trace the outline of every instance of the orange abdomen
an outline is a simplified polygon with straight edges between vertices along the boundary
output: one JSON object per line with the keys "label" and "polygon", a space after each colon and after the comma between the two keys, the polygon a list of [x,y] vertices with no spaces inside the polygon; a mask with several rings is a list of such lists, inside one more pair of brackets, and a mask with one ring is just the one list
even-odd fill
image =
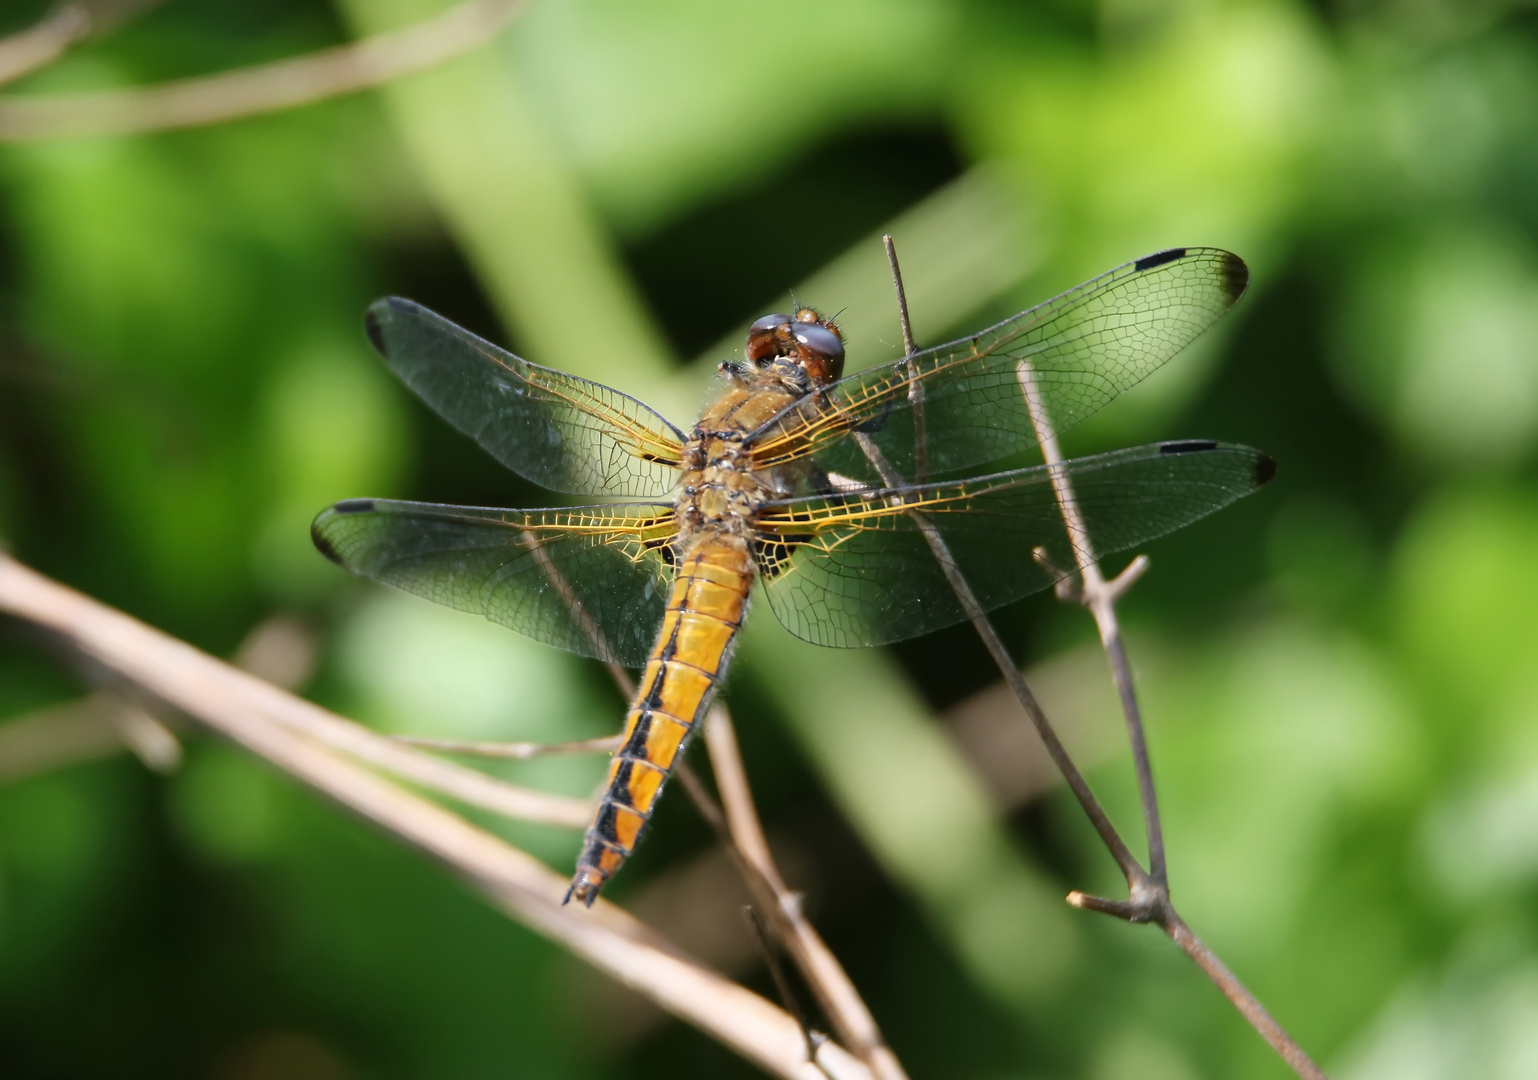
{"label": "orange abdomen", "polygon": [[623,744],[610,765],[607,790],[586,838],[568,896],[589,904],[634,849],[674,765],[704,715],[717,682],[724,673],[732,643],[741,626],[754,573],[753,559],[742,541],[729,537],[699,541],[678,568],[659,635],[626,718]]}

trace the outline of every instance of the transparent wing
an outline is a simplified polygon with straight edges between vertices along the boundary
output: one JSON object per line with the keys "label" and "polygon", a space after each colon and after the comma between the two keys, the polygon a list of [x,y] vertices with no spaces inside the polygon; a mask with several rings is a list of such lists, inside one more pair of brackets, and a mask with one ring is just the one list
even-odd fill
{"label": "transparent wing", "polygon": [[572,652],[635,667],[643,666],[662,618],[670,577],[667,544],[677,530],[671,506],[640,504],[545,510],[505,510],[358,498],[338,503],[319,514],[311,528],[314,542],[323,554],[352,571],[453,608],[478,614],[538,640]]}
{"label": "transparent wing", "polygon": [[373,303],[365,320],[368,336],[393,371],[434,410],[517,474],[550,489],[584,495],[649,499],[667,496],[676,481],[683,436],[673,425],[642,403],[606,386],[533,364],[495,346],[412,301],[391,297]]}
{"label": "transparent wing", "polygon": [[978,334],[846,378],[788,408],[751,436],[755,466],[768,467],[815,454],[823,468],[875,484],[881,482],[852,440],[840,442],[852,429],[865,432],[904,477],[941,476],[1032,448],[1038,442],[1022,383],[1022,365],[1035,385],[1040,413],[1058,434],[1079,423],[1172,358],[1230,308],[1247,286],[1248,270],[1238,256],[1213,248],[1173,249],[1130,262]]}
{"label": "transparent wing", "polygon": [[[789,499],[770,504],[758,517],[760,567],[770,605],[783,625],[799,637],[818,644],[840,647],[873,645],[908,638],[963,621],[966,616],[919,527],[916,512],[935,527],[985,611],[1040,590],[1077,566],[1076,545],[1070,543],[1048,465],[961,481],[848,495]],[[1062,463],[1094,550],[1101,555],[1133,547],[1191,523],[1258,489],[1274,475],[1275,461],[1258,451],[1239,445],[1192,441],[1162,443]],[[1037,563],[1031,552],[1043,546],[1057,574]]]}

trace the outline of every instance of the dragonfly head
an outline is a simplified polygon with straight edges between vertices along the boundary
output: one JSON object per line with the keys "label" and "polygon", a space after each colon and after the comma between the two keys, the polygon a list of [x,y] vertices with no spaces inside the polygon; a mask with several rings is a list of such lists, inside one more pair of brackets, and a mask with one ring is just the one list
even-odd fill
{"label": "dragonfly head", "polygon": [[756,320],[749,329],[746,348],[746,359],[760,370],[770,374],[780,374],[808,391],[836,380],[842,376],[845,357],[842,334],[837,325],[812,308],[800,308],[793,315],[771,314]]}

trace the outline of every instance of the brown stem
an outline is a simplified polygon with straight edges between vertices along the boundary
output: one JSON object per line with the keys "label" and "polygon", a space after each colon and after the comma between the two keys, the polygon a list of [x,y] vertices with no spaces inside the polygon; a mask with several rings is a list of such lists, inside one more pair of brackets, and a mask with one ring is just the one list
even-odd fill
{"label": "brown stem", "polygon": [[775,922],[780,937],[842,1042],[862,1058],[880,1080],[906,1080],[906,1074],[886,1043],[875,1020],[844,969],[804,915],[799,895],[789,890],[774,862],[754,802],[730,715],[723,706],[716,705],[707,718],[704,736],[724,809],[730,842],[750,869],[749,884]]}
{"label": "brown stem", "polygon": [[1160,923],[1169,935],[1223,993],[1235,1007],[1299,1076],[1307,1080],[1328,1080],[1326,1075],[1274,1019],[1259,1001],[1190,929],[1173,909],[1169,908]]}
{"label": "brown stem", "polygon": [[[1167,888],[1165,855],[1158,804],[1141,717],[1113,603],[1147,568],[1146,558],[1130,567],[1115,582],[1107,583],[1099,569],[1093,543],[1076,500],[1068,471],[1063,466],[1063,459],[1057,437],[1029,363],[1021,361],[1016,373],[1050,476],[1071,547],[1075,553],[1081,585],[1073,597],[1093,614],[1112,668],[1113,678],[1122,704],[1132,749],[1150,860],[1149,876],[1157,889]],[[1129,885],[1137,884],[1129,875]]]}
{"label": "brown stem", "polygon": [[[907,367],[909,379],[909,400],[913,415],[915,456],[915,483],[924,484],[928,477],[927,432],[923,385],[915,376],[916,372],[911,362]],[[901,328],[906,356],[911,357],[918,352],[910,321],[904,284],[893,237],[889,235],[882,235],[898,301]]]}
{"label": "brown stem", "polygon": [[9,82],[52,63],[72,46],[90,35],[94,23],[87,4],[74,2],[56,7],[33,26],[0,40],[0,83]]}
{"label": "brown stem", "polygon": [[[602,899],[592,910],[562,907],[568,881],[527,854],[448,811],[363,768],[318,743],[306,726],[321,709],[44,577],[0,553],[0,611],[53,632],[87,656],[409,844],[457,870],[506,913],[709,1034],[770,1073],[791,1080],[820,1080],[820,1070],[804,1061],[804,1039],[795,1020],[768,1001],[690,961],[632,917]],[[819,1064],[841,1080],[871,1080],[868,1067],[831,1042],[819,1050]]]}
{"label": "brown stem", "polygon": [[[877,1080],[906,1080],[906,1074],[883,1039],[873,1017],[845,971],[802,913],[799,896],[788,890],[772,858],[757,815],[729,713],[724,703],[713,704],[705,721],[705,738],[724,806],[718,805],[696,773],[682,760],[675,768],[679,781],[707,822],[716,830],[757,903],[770,913],[781,939],[838,1034],[860,1057]],[[542,560],[543,570],[601,656],[611,654],[598,627],[581,609],[572,590],[552,561]],[[620,665],[610,662],[606,665],[622,695],[633,701],[636,691],[634,681]],[[815,1044],[808,1034],[808,1047]]]}
{"label": "brown stem", "polygon": [[[1125,715],[1136,768],[1153,873],[1142,868],[1110,822],[1059,740],[966,582],[933,524],[917,511],[912,514],[968,616],[1003,675],[1031,719],[1053,759],[1128,881],[1129,897],[1125,902],[1071,892],[1068,903],[1135,922],[1156,922],[1181,947],[1290,1066],[1305,1080],[1326,1080],[1325,1075],[1240,982],[1188,928],[1170,902],[1160,817],[1141,718],[1113,604],[1147,568],[1147,558],[1139,557],[1115,580],[1107,583],[1101,575],[1090,536],[1078,508],[1049,417],[1028,362],[1021,361],[1017,374],[1050,474],[1069,541],[1076,554],[1080,583],[1077,589],[1059,590],[1059,596],[1083,604],[1096,619]],[[867,435],[854,435],[889,487],[903,486]],[[911,352],[911,323],[900,287],[898,297],[903,330]],[[885,243],[895,270],[896,252],[889,236]]]}
{"label": "brown stem", "polygon": [[308,104],[388,83],[405,75],[431,67],[476,48],[494,36],[524,7],[523,0],[468,0],[440,15],[411,27],[287,60],[141,88],[55,95],[14,95],[0,98],[0,142],[147,132],[206,125]]}
{"label": "brown stem", "polygon": [[422,749],[469,756],[514,760],[525,760],[542,756],[612,753],[621,746],[622,736],[616,735],[559,743],[466,741],[399,735],[391,736],[394,742]]}

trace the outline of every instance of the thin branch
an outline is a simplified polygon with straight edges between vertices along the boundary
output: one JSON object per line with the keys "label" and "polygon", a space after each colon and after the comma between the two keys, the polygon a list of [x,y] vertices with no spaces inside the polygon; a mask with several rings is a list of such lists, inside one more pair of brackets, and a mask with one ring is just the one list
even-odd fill
{"label": "thin branch", "polygon": [[1326,1075],[1269,1013],[1259,1001],[1194,933],[1173,909],[1169,908],[1162,925],[1172,939],[1228,998],[1233,1005],[1300,1077],[1310,1080],[1328,1080]]}
{"label": "thin branch", "polygon": [[[1060,595],[1085,605],[1095,616],[1108,653],[1133,744],[1155,876],[1144,870],[1108,819],[1056,735],[931,522],[918,511],[911,512],[963,608],[1008,683],[1025,708],[1054,761],[1128,880],[1129,900],[1119,901],[1073,892],[1067,898],[1072,905],[1136,922],[1154,922],[1167,932],[1303,1080],[1327,1080],[1326,1076],[1249,991],[1188,928],[1170,902],[1156,799],[1139,710],[1113,604],[1147,568],[1147,559],[1136,560],[1116,580],[1106,583],[1099,571],[1089,535],[1078,509],[1053,430],[1027,363],[1022,362],[1016,372],[1053,481],[1055,496],[1079,564],[1081,582],[1076,592]],[[889,487],[901,487],[901,481],[868,436],[854,435]],[[904,330],[911,325],[900,288],[898,298]],[[890,237],[885,243],[895,271],[896,253]]]}
{"label": "thin branch", "polygon": [[543,756],[591,754],[603,753],[610,754],[619,749],[623,741],[622,736],[614,735],[561,743],[464,741],[400,735],[393,735],[391,740],[404,745],[439,752],[499,759],[522,760]]}
{"label": "thin branch", "polygon": [[358,723],[336,715],[260,681],[250,690],[255,696],[267,696],[271,720],[401,778],[460,802],[516,819],[576,829],[585,829],[594,810],[589,800],[551,794],[508,783],[478,771],[422,753],[380,735]]}
{"label": "thin branch", "polygon": [[[911,363],[906,367],[909,378],[909,400],[913,415],[915,454],[915,483],[922,484],[928,480],[927,434],[923,384],[916,377],[916,369]],[[912,330],[905,289],[893,237],[885,233],[882,238],[887,255],[899,306],[900,321],[906,356],[910,358],[918,351]]]}
{"label": "thin branch", "polygon": [[172,773],[181,765],[183,758],[182,745],[165,723],[145,709],[133,703],[123,703],[113,714],[113,721],[123,742],[150,771],[162,774]]}
{"label": "thin branch", "polygon": [[0,727],[0,783],[18,780],[62,766],[119,753],[123,750],[122,734],[114,719],[115,712],[123,706],[121,701],[107,694],[95,694],[85,698],[46,708],[8,721]]}
{"label": "thin branch", "polygon": [[[1101,838],[1130,883],[1145,875],[1068,753],[963,575],[942,535],[926,515],[916,510],[909,513],[934,555],[968,619],[1030,719],[1046,749]],[[902,476],[893,468],[868,434],[857,432],[852,436],[888,488],[900,490],[908,485]],[[904,293],[898,288],[899,312],[909,355],[916,351]],[[883,238],[896,282],[902,281],[894,243],[890,236]]]}
{"label": "thin branch", "polygon": [[0,99],[0,141],[22,141],[149,132],[206,125],[291,108],[382,85],[409,74],[430,68],[470,51],[490,40],[525,6],[523,0],[468,0],[443,14],[403,29],[282,61],[146,87],[59,95],[11,95]]}
{"label": "thin branch", "polygon": [[799,895],[788,889],[772,858],[756,809],[729,713],[719,704],[707,716],[704,736],[724,808],[731,844],[753,872],[746,877],[760,905],[773,916],[782,940],[841,1040],[869,1066],[874,1076],[886,1080],[905,1080],[906,1074],[885,1040],[871,1012],[838,960],[805,917]]}
{"label": "thin branch", "polygon": [[812,1028],[797,996],[794,991],[774,949],[762,917],[752,905],[744,905],[743,912],[746,922],[772,978],[783,1007],[795,1017],[802,1030],[806,1045],[807,1060],[818,1065],[818,1052],[827,1036]]}
{"label": "thin branch", "polygon": [[[1113,584],[1106,581],[1100,571],[1092,540],[1077,502],[1052,423],[1028,361],[1018,364],[1017,375],[1050,476],[1071,547],[1075,552],[1081,584],[1077,598],[1093,615],[1112,668],[1113,678],[1125,715],[1140,796],[1150,862],[1149,874],[1156,888],[1167,891],[1166,859],[1159,810],[1142,720],[1114,608],[1115,602],[1146,569],[1147,560],[1135,561]],[[1129,876],[1129,885],[1138,884]]]}
{"label": "thin branch", "polygon": [[90,35],[93,25],[90,9],[85,3],[65,3],[55,8],[33,26],[0,40],[0,83],[9,82],[52,63],[72,46]]}
{"label": "thin branch", "polygon": [[[457,870],[508,914],[712,1036],[772,1074],[792,1080],[820,1080],[820,1070],[804,1061],[804,1039],[794,1018],[762,998],[687,959],[626,913],[602,899],[592,910],[562,907],[567,879],[492,834],[333,753],[274,714],[310,715],[315,707],[0,555],[0,610],[53,631],[88,656],[402,840]],[[870,1080],[870,1071],[841,1047],[825,1043],[818,1060],[839,1080]]]}

